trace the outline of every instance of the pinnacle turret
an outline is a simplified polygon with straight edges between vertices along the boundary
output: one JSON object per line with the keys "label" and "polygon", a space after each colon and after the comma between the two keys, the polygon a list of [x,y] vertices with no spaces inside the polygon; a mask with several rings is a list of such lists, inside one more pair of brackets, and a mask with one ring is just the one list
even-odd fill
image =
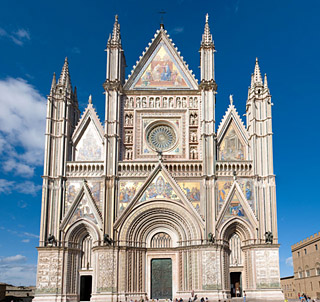
{"label": "pinnacle turret", "polygon": [[56,87],[57,84],[56,79],[56,75],[54,71],[52,82],[51,89],[52,92]]}
{"label": "pinnacle turret", "polygon": [[115,15],[115,22],[113,28],[112,35],[110,34],[108,41],[107,47],[108,46],[120,46],[121,48],[121,39],[120,28],[120,24],[118,22],[118,15]]}
{"label": "pinnacle turret", "polygon": [[61,85],[68,89],[70,91],[72,91],[71,81],[69,72],[68,59],[66,56],[65,60],[61,73],[60,77],[58,81],[58,85]]}
{"label": "pinnacle turret", "polygon": [[213,47],[214,49],[214,45],[212,35],[210,31],[209,22],[209,16],[207,12],[206,17],[206,21],[203,35],[202,36],[201,47]]}
{"label": "pinnacle turret", "polygon": [[259,65],[258,58],[256,58],[255,66],[254,71],[253,78],[253,82],[254,84],[258,84],[262,85],[263,81],[262,83],[262,78]]}
{"label": "pinnacle turret", "polygon": [[267,79],[267,75],[265,72],[264,79],[264,88],[267,89],[268,89],[268,83]]}

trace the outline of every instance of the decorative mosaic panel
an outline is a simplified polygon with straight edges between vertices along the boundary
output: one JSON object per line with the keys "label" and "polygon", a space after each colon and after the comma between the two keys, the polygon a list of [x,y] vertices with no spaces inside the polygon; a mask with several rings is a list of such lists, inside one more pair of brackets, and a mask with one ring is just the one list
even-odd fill
{"label": "decorative mosaic panel", "polygon": [[[254,196],[253,191],[254,187],[253,182],[251,179],[243,178],[238,178],[237,181],[242,190],[242,191],[248,202],[248,203],[254,212],[255,212]],[[233,183],[233,180],[219,180],[215,183],[217,184],[218,196],[218,213],[219,213],[229,193],[231,187]]]}
{"label": "decorative mosaic panel", "polygon": [[239,138],[237,134],[234,126],[233,123],[231,123],[219,147],[219,160],[245,160],[245,147]]}
{"label": "decorative mosaic panel", "polygon": [[120,181],[119,188],[119,214],[121,214],[125,209],[131,201],[136,193],[140,188],[142,186],[143,182],[139,181]]}
{"label": "decorative mosaic panel", "polygon": [[96,224],[97,224],[97,221],[89,204],[86,194],[84,194],[73,215],[71,219],[68,224],[69,225],[78,220],[78,219],[85,218],[91,221]]}
{"label": "decorative mosaic panel", "polygon": [[142,74],[134,86],[135,89],[152,88],[156,89],[162,88],[160,89],[175,88],[173,89],[182,88],[189,88],[189,85],[187,84],[187,80],[183,74],[177,63],[164,43],[160,43],[158,47],[154,53],[156,55],[151,56],[149,60],[146,64],[147,68],[142,71]]}
{"label": "decorative mosaic panel", "polygon": [[227,210],[222,220],[222,222],[223,222],[233,217],[241,217],[245,219],[246,220],[248,220],[247,216],[246,216],[243,208],[241,204],[238,195],[237,197],[237,192],[233,195],[232,199],[227,208]]}
{"label": "decorative mosaic panel", "polygon": [[202,254],[202,289],[205,290],[216,290],[221,288],[221,280],[220,255],[218,252],[214,251],[203,251]]}
{"label": "decorative mosaic panel", "polygon": [[[74,201],[79,191],[83,184],[82,181],[74,181],[70,182],[68,181],[66,185],[66,189],[65,208],[65,213],[68,213],[67,212]],[[89,188],[90,189],[94,200],[99,210],[102,211],[102,189],[101,182],[97,181],[90,181],[87,183]]]}
{"label": "decorative mosaic panel", "polygon": [[145,191],[139,201],[140,202],[141,202],[153,199],[167,199],[179,201],[181,200],[172,187],[169,182],[166,181],[161,172],[153,181]]}
{"label": "decorative mosaic panel", "polygon": [[187,197],[194,207],[198,212],[200,215],[200,182],[178,182],[179,185],[186,195]]}
{"label": "decorative mosaic panel", "polygon": [[76,147],[76,153],[75,160],[78,161],[98,161],[103,160],[102,156],[103,152],[103,145],[102,145],[100,137],[93,123],[91,122],[90,122],[82,137]]}

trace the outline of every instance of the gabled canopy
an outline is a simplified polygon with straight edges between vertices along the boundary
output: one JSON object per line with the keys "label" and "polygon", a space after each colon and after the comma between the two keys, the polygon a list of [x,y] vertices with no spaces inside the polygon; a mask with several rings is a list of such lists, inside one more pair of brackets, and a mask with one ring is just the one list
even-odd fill
{"label": "gabled canopy", "polygon": [[[233,103],[232,96],[229,97],[231,101],[229,106],[219,126],[217,133],[217,142],[219,151],[218,158],[220,160],[248,160],[248,134],[246,129]],[[227,145],[230,144],[230,146]]]}
{"label": "gabled canopy", "polygon": [[73,133],[72,138],[73,145],[75,146],[75,160],[84,161],[103,160],[103,143],[104,131],[98,116],[95,110],[92,105],[91,96],[90,96],[88,105]]}
{"label": "gabled canopy", "polygon": [[175,90],[198,89],[197,81],[183,59],[167,33],[162,26],[156,33],[154,38],[147,48],[140,60],[134,68],[125,85],[124,84],[124,89],[129,90],[147,90],[154,89]]}

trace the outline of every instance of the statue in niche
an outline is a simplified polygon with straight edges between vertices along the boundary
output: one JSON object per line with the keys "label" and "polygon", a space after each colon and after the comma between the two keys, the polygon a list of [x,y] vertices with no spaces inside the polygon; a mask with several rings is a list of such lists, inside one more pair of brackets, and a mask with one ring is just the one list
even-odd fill
{"label": "statue in niche", "polygon": [[169,99],[169,104],[170,108],[174,108],[174,101],[172,97]]}
{"label": "statue in niche", "polygon": [[167,98],[163,98],[163,107],[166,108],[168,107],[168,102]]}
{"label": "statue in niche", "polygon": [[129,125],[132,126],[133,124],[133,116],[134,115],[130,114],[129,119]]}
{"label": "statue in niche", "polygon": [[155,105],[156,108],[160,108],[160,98],[156,98]]}
{"label": "statue in niche", "polygon": [[181,108],[181,102],[180,98],[177,98],[177,108]]}
{"label": "statue in niche", "polygon": [[125,118],[125,126],[129,126],[130,122],[129,114],[128,116],[126,113]]}
{"label": "statue in niche", "polygon": [[197,114],[196,113],[192,114],[191,112],[190,117],[190,124],[193,125],[197,125]]}
{"label": "statue in niche", "polygon": [[190,141],[193,142],[197,142],[197,133],[195,132],[191,132],[190,135]]}
{"label": "statue in niche", "polygon": [[154,106],[154,100],[155,99],[151,98],[149,100],[149,105],[152,109]]}
{"label": "statue in niche", "polygon": [[189,107],[191,107],[192,109],[193,105],[193,99],[191,96],[189,99]]}
{"label": "statue in niche", "polygon": [[272,244],[273,242],[273,236],[272,232],[269,231],[265,233],[266,240],[264,241],[268,244]]}
{"label": "statue in niche", "polygon": [[126,132],[125,137],[125,143],[131,143],[131,132]]}
{"label": "statue in niche", "polygon": [[141,103],[140,98],[137,98],[136,101],[136,107],[139,108],[141,107]]}
{"label": "statue in niche", "polygon": [[126,149],[125,154],[125,159],[128,160],[132,160],[132,156],[133,152],[131,148],[127,148],[129,149]]}
{"label": "statue in niche", "polygon": [[192,148],[190,150],[190,158],[193,159],[198,159],[198,152],[196,147]]}
{"label": "statue in niche", "polygon": [[125,108],[128,108],[129,106],[129,102],[128,98],[126,98],[125,103]]}
{"label": "statue in niche", "polygon": [[147,107],[147,103],[146,98],[143,98],[142,101],[142,106],[143,108]]}
{"label": "statue in niche", "polygon": [[186,98],[183,98],[182,101],[182,107],[185,108],[187,107]]}
{"label": "statue in niche", "polygon": [[194,108],[197,108],[198,106],[198,100],[195,96],[194,103]]}
{"label": "statue in niche", "polygon": [[129,104],[129,108],[133,108],[133,98],[130,98]]}

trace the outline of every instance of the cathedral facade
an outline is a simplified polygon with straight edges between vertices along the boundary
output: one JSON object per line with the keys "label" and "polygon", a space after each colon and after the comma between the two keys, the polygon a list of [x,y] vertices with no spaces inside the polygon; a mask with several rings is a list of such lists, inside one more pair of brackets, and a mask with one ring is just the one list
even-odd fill
{"label": "cathedral facade", "polygon": [[221,122],[216,126],[215,115],[216,91],[214,57],[215,49],[207,17],[200,47],[200,63],[201,77],[199,83],[161,24],[126,81],[125,76],[126,64],[117,16],[107,44],[107,74],[103,85],[105,92],[105,118],[102,124],[93,106],[91,96],[85,110],[80,117],[76,89],[72,88],[67,59],[57,82],[54,76],[47,102],[46,139],[43,184],[40,241],[38,253],[37,287],[35,301],[120,301],[173,298],[208,297],[210,301],[243,295],[269,301],[281,300],[283,296],[280,289],[275,180],[273,165],[271,98],[266,76],[262,79],[257,59],[251,79],[246,107],[246,127],[241,119],[230,95],[230,104]]}

